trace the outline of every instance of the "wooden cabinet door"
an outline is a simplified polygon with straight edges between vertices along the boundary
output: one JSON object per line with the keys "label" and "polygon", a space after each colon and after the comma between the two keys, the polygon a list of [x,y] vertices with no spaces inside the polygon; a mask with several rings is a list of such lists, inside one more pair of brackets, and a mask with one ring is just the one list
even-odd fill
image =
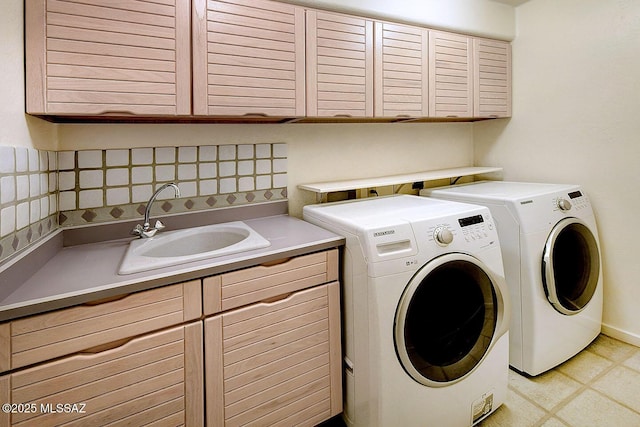
{"label": "wooden cabinet door", "polygon": [[430,93],[430,106],[429,111],[431,117],[469,118],[473,116],[473,92],[472,37],[434,30],[429,32],[429,48],[430,62],[429,71],[430,83],[429,87]]}
{"label": "wooden cabinet door", "polygon": [[162,287],[40,314],[23,318],[0,324],[0,336],[7,345],[0,348],[0,370],[4,371],[42,362],[54,358],[70,354],[90,348],[200,318],[202,313],[201,280],[193,281]]}
{"label": "wooden cabinet door", "polygon": [[307,9],[307,117],[373,117],[373,21],[364,18]]}
{"label": "wooden cabinet door", "polygon": [[428,95],[428,29],[384,22],[375,22],[375,85],[374,89],[375,99],[375,117],[428,117],[429,100]]}
{"label": "wooden cabinet door", "polygon": [[207,425],[211,427],[249,425],[253,426],[280,425],[313,426],[342,412],[342,398],[339,283],[334,282],[294,293],[280,300],[255,304],[205,319],[205,362],[207,402]]}
{"label": "wooden cabinet door", "polygon": [[234,115],[301,116],[305,115],[304,34],[304,9],[293,5],[265,0],[195,0],[193,8],[193,63],[194,115]]}
{"label": "wooden cabinet door", "polygon": [[205,316],[210,315],[255,303],[310,287],[338,280],[338,252],[336,248],[328,251],[319,252],[283,260],[267,265],[256,266],[206,278],[203,281],[203,307]]}
{"label": "wooden cabinet door", "polygon": [[[7,402],[23,402],[37,405],[34,412],[27,413],[13,413],[9,415],[10,421],[2,425],[37,426],[63,425],[67,426],[142,425],[167,425],[202,426],[204,422],[204,397],[202,356],[203,348],[201,321],[165,330],[135,338],[121,345],[108,349],[98,349],[63,358],[11,374],[7,391],[6,377],[0,379],[0,396],[9,394]],[[56,404],[70,404],[67,409]]]}
{"label": "wooden cabinet door", "polygon": [[511,117],[511,44],[503,41],[475,38],[473,42],[474,60],[474,117]]}
{"label": "wooden cabinet door", "polygon": [[25,2],[26,52],[26,110],[31,114],[68,115],[97,115],[104,114],[127,115],[187,115],[191,113],[190,60],[190,16],[189,1],[173,0],[112,2],[107,0],[81,1],[55,0],[30,0]]}

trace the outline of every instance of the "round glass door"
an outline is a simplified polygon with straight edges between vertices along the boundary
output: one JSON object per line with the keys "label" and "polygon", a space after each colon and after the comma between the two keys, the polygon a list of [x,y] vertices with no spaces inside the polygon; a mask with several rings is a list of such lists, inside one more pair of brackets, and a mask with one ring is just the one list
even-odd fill
{"label": "round glass door", "polygon": [[417,381],[426,385],[443,386],[460,379],[472,371],[481,361],[491,345],[496,328],[498,313],[498,298],[491,278],[475,258],[462,254],[448,254],[433,260],[422,268],[413,278],[403,293],[396,312],[395,325],[395,342],[397,354],[406,372]]}
{"label": "round glass door", "polygon": [[542,272],[543,282],[548,299],[556,310],[567,315],[575,314],[583,310],[592,298],[597,288],[600,270],[600,261],[597,241],[587,226],[580,220],[576,218],[565,218],[555,226],[550,234],[544,249],[542,264]]}

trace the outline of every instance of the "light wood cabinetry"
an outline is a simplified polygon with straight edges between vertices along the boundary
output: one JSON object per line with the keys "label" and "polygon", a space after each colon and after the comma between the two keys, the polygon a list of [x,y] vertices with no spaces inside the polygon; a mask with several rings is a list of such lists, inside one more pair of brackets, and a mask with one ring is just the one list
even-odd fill
{"label": "light wood cabinetry", "polygon": [[375,117],[428,117],[429,98],[428,93],[429,86],[428,71],[429,62],[428,55],[428,30],[423,28],[384,22],[375,22],[375,66],[374,70],[375,82]]}
{"label": "light wood cabinetry", "polygon": [[265,0],[195,0],[193,8],[193,64],[194,114],[199,115],[304,116],[305,112],[305,64],[304,49],[305,37],[304,8],[293,5]]}
{"label": "light wood cabinetry", "polygon": [[251,121],[284,121],[295,118],[412,119],[470,119],[511,117],[511,56],[509,43],[339,13],[323,11],[272,0],[172,0],[117,2],[102,0],[31,0],[25,3],[26,93],[27,112],[36,115],[88,117],[172,118],[176,121],[228,118]]}
{"label": "light wood cabinetry", "polygon": [[[201,314],[201,281],[197,280],[132,294],[119,298],[58,310],[1,324],[5,365],[2,370],[14,369],[0,379],[0,396],[12,404],[31,404],[28,411],[16,408],[14,413],[4,414],[4,425],[20,426],[65,425],[136,425],[152,422],[162,425],[202,426],[204,422],[203,344]],[[65,403],[74,406],[56,406]]]}
{"label": "light wood cabinetry", "polygon": [[[205,387],[207,396],[223,396],[223,398],[207,402],[207,426],[266,425],[282,425],[313,426],[342,411],[341,349],[340,340],[340,293],[337,278],[337,249],[325,252],[295,258],[275,265],[255,267],[205,279],[204,297],[206,313],[217,315],[205,319]],[[240,299],[219,298],[226,294],[241,295]],[[218,313],[224,307],[239,307]],[[214,298],[206,297],[213,293]]]}
{"label": "light wood cabinetry", "polygon": [[159,115],[164,116],[187,115],[191,114],[190,21],[190,3],[180,0],[113,2],[105,0],[79,1],[55,0],[28,0],[25,5],[26,85],[26,111],[31,114],[66,115]]}
{"label": "light wood cabinetry", "polygon": [[509,42],[479,38],[473,38],[474,65],[474,117],[511,117],[511,46]]}
{"label": "light wood cabinetry", "polygon": [[90,348],[200,318],[201,314],[201,287],[200,280],[188,282],[121,296],[115,299],[82,305],[15,320],[0,325],[0,333],[8,344],[0,349],[4,363],[0,368],[4,371],[29,365]]}
{"label": "light wood cabinetry", "polygon": [[68,426],[107,425],[170,425],[203,426],[204,413],[202,356],[202,322],[196,322],[141,336],[114,348],[95,352],[91,350],[16,372],[0,380],[0,387],[5,388],[0,394],[8,399],[3,402],[23,402],[32,405],[29,411],[20,410],[6,416],[4,425],[21,426],[64,425]]}
{"label": "light wood cabinetry", "polygon": [[473,94],[472,37],[440,31],[430,30],[429,35],[429,74],[430,104],[429,109],[431,117],[468,118],[473,117]]}
{"label": "light wood cabinetry", "polygon": [[181,425],[188,426],[281,425],[314,426],[342,411],[340,287],[338,281],[338,249],[331,249],[187,282],[121,296],[14,320],[0,324],[0,401],[13,404],[16,411],[0,412],[0,426],[73,425]]}
{"label": "light wood cabinetry", "polygon": [[307,116],[316,117],[373,117],[373,21],[365,18],[308,9],[306,13],[307,31],[306,43],[307,77]]}
{"label": "light wood cabinetry", "polygon": [[210,315],[260,301],[266,300],[299,290],[337,280],[337,251],[333,250],[295,257],[273,265],[264,265],[205,278],[203,282],[203,310],[205,315]]}

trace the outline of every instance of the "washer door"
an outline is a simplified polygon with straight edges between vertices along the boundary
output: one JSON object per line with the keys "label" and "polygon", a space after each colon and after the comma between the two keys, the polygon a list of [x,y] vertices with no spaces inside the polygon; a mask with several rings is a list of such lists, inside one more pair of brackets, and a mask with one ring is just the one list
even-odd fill
{"label": "washer door", "polygon": [[419,383],[432,386],[445,386],[457,381],[473,371],[479,364],[493,343],[509,326],[504,326],[500,332],[497,325],[506,323],[503,318],[508,316],[508,309],[497,282],[480,262],[471,256],[457,253],[440,256],[423,266],[410,281],[401,298],[395,316],[395,340],[396,352],[405,371]]}
{"label": "washer door", "polygon": [[542,262],[542,272],[543,282],[548,299],[556,310],[563,314],[568,315],[576,314],[585,308],[595,293],[598,282],[600,270],[600,261],[598,243],[586,224],[577,218],[565,218],[554,227],[547,240],[544,250]]}

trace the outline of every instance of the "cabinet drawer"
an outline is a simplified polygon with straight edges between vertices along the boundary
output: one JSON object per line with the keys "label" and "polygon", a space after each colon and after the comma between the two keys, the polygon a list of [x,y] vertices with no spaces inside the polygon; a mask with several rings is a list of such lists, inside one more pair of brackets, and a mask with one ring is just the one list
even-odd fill
{"label": "cabinet drawer", "polygon": [[99,301],[16,320],[0,325],[0,336],[10,343],[0,349],[2,353],[3,371],[36,363],[108,343],[199,318],[201,314],[201,282],[198,280],[126,295],[118,299],[103,302]]}
{"label": "cabinet drawer", "polygon": [[[118,347],[100,352],[78,354],[17,372],[0,379],[1,396],[7,396],[10,402],[28,402],[36,405],[34,413],[17,413],[9,415],[2,425],[23,426],[62,425],[74,426],[101,425],[141,425],[155,422],[159,425],[203,426],[204,407],[203,403],[202,322],[196,322],[136,338]],[[78,404],[77,410],[66,413],[47,413],[47,408],[55,409],[58,403]]]}
{"label": "cabinet drawer", "polygon": [[203,296],[204,314],[209,315],[283,295],[313,286],[337,280],[338,276],[338,254],[337,249],[293,258],[284,262],[273,265],[262,265],[207,278],[203,282]]}
{"label": "cabinet drawer", "polygon": [[205,320],[206,391],[208,395],[225,396],[207,409],[207,426],[263,425],[276,425],[280,422],[290,425],[315,425],[342,411],[340,343],[339,284],[335,282],[294,293],[285,299],[270,303],[259,303]]}

